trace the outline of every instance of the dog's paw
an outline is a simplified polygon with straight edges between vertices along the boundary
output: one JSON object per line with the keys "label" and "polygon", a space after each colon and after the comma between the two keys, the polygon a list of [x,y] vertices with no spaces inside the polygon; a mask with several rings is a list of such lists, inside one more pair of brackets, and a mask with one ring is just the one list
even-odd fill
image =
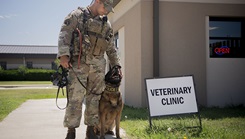
{"label": "dog's paw", "polygon": [[116,135],[117,139],[121,139],[120,134],[118,132]]}
{"label": "dog's paw", "polygon": [[105,136],[100,136],[100,139],[105,139]]}
{"label": "dog's paw", "polygon": [[114,135],[114,132],[112,131],[107,131],[106,134],[113,135]]}

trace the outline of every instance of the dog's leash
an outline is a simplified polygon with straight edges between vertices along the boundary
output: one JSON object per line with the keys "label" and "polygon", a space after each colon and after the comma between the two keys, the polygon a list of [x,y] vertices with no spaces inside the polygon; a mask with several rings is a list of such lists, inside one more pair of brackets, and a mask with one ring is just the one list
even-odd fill
{"label": "dog's leash", "polygon": [[69,68],[72,70],[80,84],[86,89],[88,89],[86,87],[81,81],[77,75],[78,74],[74,71],[73,67],[70,66]]}
{"label": "dog's leash", "polygon": [[[63,110],[67,108],[69,103],[69,99],[68,86],[67,88],[68,83],[67,74],[67,70],[66,70],[61,66],[60,65],[57,71],[58,71],[60,67],[62,70],[61,77],[59,81],[58,82],[57,84],[56,82],[56,86],[58,86],[58,89],[56,95],[56,106],[61,110]],[[62,88],[66,87],[67,105],[66,103],[66,106],[63,108],[61,108],[58,104],[58,100],[59,96],[60,88],[62,89],[62,93],[64,97],[64,89]],[[84,88],[87,90],[87,88],[82,82],[79,78],[73,67],[70,66],[69,69],[71,69],[74,74],[79,82],[82,86]],[[100,94],[93,93],[93,90],[90,90],[91,93],[95,95],[102,95]]]}
{"label": "dog's leash", "polygon": [[[61,79],[65,79],[61,81],[60,82],[64,81],[66,83],[61,85],[59,84],[61,83],[58,83],[58,89],[56,95],[56,106],[61,110],[63,110],[67,108],[69,103],[69,96],[68,89],[67,84],[68,86],[67,71],[61,66],[57,69],[61,68],[62,69],[61,78]],[[65,86],[66,88],[67,103],[66,106],[63,108],[61,108],[58,104],[58,100],[59,96],[60,88],[62,89],[62,93],[64,97],[64,91],[63,87]],[[86,87],[81,81],[74,70],[73,67],[70,66],[69,68],[73,71],[77,79],[82,86],[86,89],[87,89]]]}
{"label": "dog's leash", "polygon": [[[67,102],[66,106],[63,108],[59,107],[58,104],[58,100],[59,92],[61,87],[58,87],[56,98],[56,106],[61,110],[63,110],[67,108],[69,103],[68,90],[66,85],[66,90]],[[64,97],[64,90],[62,87],[62,93]]]}
{"label": "dog's leash", "polygon": [[[77,74],[73,68],[73,67],[70,66],[69,68],[72,70],[80,84],[87,90],[87,88],[82,82],[79,78]],[[91,90],[89,90],[92,94],[97,95],[102,95],[100,94],[93,93],[93,91],[94,93],[93,88],[96,88],[94,87],[96,85],[92,85],[94,86],[91,88]],[[99,78],[97,77],[95,80],[96,80]]]}
{"label": "dog's leash", "polygon": [[[58,88],[56,95],[56,106],[61,110],[63,110],[67,108],[68,106],[69,100],[67,84],[68,84],[67,73],[69,71],[65,70],[62,66],[58,66],[60,67],[58,68],[56,73],[54,74],[58,75],[54,81],[53,79],[53,84],[59,87]],[[59,95],[60,89],[61,87],[63,96],[64,96],[64,89],[62,88],[66,87],[67,105],[66,103],[66,106],[63,108],[59,107],[58,102]],[[62,72],[60,74],[58,71],[61,67]]]}

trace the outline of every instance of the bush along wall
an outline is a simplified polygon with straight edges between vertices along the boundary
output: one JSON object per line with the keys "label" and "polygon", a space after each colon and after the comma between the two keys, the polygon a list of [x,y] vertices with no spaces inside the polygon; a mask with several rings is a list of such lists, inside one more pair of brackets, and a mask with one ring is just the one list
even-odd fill
{"label": "bush along wall", "polygon": [[50,76],[56,71],[54,70],[38,69],[26,69],[22,70],[18,69],[19,70],[0,70],[0,81],[50,81]]}

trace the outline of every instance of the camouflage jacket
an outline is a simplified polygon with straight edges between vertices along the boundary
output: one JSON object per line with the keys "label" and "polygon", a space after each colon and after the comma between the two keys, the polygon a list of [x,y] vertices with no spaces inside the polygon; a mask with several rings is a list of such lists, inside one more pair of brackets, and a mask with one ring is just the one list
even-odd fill
{"label": "camouflage jacket", "polygon": [[79,37],[78,33],[74,32],[78,27],[82,35],[82,47],[81,62],[84,62],[88,64],[94,63],[92,59],[104,59],[104,53],[106,53],[109,59],[111,66],[119,65],[119,58],[118,54],[117,49],[114,44],[114,37],[112,28],[110,23],[107,19],[107,16],[95,16],[94,18],[87,8],[79,8],[71,12],[65,19],[60,31],[58,43],[58,52],[57,56],[58,58],[64,55],[71,57],[77,57],[80,52],[80,48]]}

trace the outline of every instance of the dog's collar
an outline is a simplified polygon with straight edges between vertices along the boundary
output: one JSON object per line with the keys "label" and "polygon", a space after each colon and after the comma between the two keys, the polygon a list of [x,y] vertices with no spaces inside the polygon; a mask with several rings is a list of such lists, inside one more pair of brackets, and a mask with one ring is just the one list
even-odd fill
{"label": "dog's collar", "polygon": [[106,86],[105,90],[111,92],[115,92],[119,91],[119,87],[113,87],[106,85]]}

